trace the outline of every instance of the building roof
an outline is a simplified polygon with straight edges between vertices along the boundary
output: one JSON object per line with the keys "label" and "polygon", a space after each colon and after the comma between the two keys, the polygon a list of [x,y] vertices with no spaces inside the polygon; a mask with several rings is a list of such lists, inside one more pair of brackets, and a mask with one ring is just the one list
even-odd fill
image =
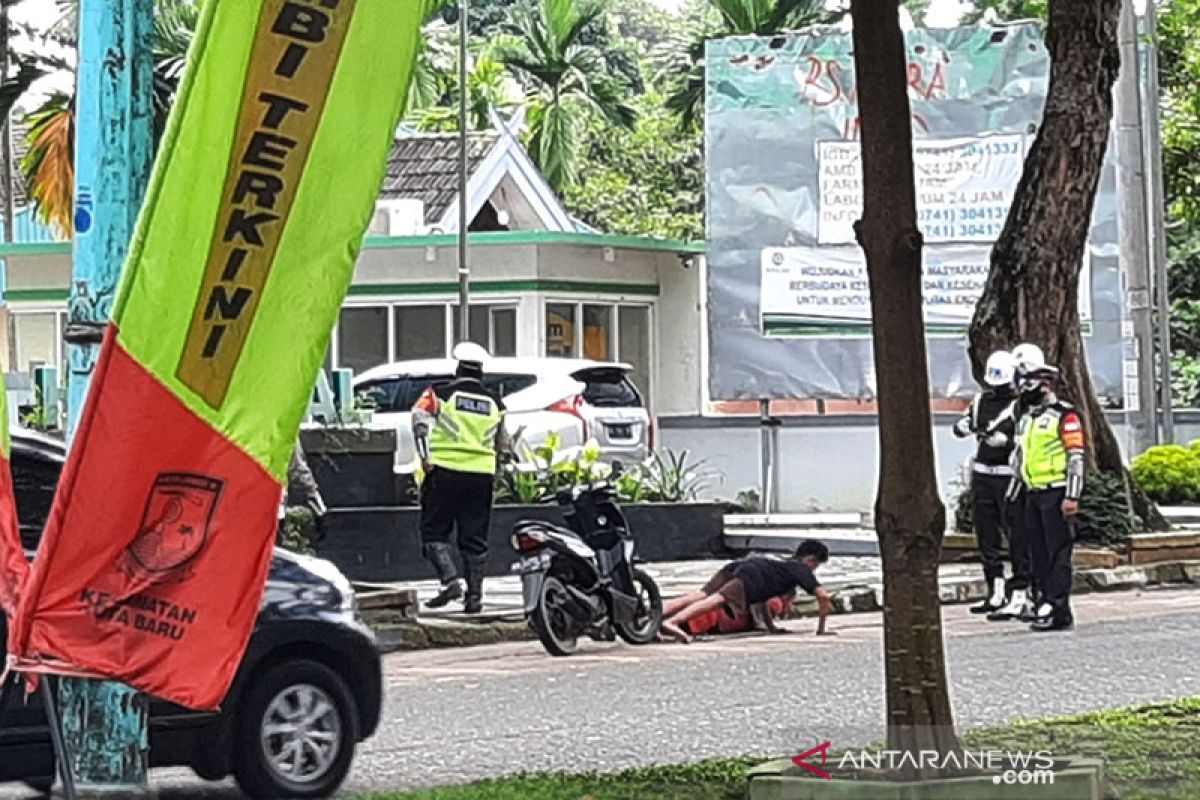
{"label": "building roof", "polygon": [[[400,136],[394,142],[388,159],[387,170],[380,195],[380,199],[412,198],[421,200],[424,204],[426,224],[435,224],[455,202],[458,192],[458,172],[459,138],[457,133],[446,134],[413,134]],[[468,174],[473,176],[500,139],[499,133],[474,133],[468,135]]]}
{"label": "building roof", "polygon": [[[20,165],[28,150],[28,126],[22,123],[14,121],[11,124],[11,160],[12,180],[14,191],[14,207],[19,210],[28,203],[25,182]],[[3,202],[7,189],[0,179],[0,218],[3,213]]]}

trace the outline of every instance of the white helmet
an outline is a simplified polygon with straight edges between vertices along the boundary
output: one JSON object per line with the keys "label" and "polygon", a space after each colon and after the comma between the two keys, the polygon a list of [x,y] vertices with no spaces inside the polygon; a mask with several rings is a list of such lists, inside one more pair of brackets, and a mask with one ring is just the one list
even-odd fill
{"label": "white helmet", "polygon": [[1012,350],[1012,356],[1016,370],[1020,372],[1029,372],[1047,366],[1043,350],[1035,344],[1027,343],[1022,343]]}
{"label": "white helmet", "polygon": [[988,386],[999,387],[1013,384],[1015,375],[1015,361],[1013,355],[1007,351],[1001,350],[993,353],[989,356],[986,365],[984,381]]}
{"label": "white helmet", "polygon": [[466,341],[458,343],[453,349],[452,356],[456,361],[472,363],[482,365],[491,357],[485,348],[474,342]]}

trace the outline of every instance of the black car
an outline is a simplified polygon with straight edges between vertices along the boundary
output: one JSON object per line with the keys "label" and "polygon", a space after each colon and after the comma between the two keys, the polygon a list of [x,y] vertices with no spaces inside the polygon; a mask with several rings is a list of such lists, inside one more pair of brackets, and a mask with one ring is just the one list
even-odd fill
{"label": "black car", "polygon": [[[332,794],[346,778],[357,744],[373,734],[379,722],[382,696],[380,659],[372,632],[358,619],[353,592],[347,579],[329,562],[276,549],[258,621],[235,680],[220,713],[199,713],[150,699],[150,766],[190,766],[200,777],[216,781],[232,773],[243,792],[253,797],[324,797]],[[0,781],[22,781],[40,789],[53,784],[55,760],[39,692],[25,701],[15,680],[4,686],[0,716]],[[32,554],[46,519],[66,449],[58,439],[18,429],[13,432],[10,459],[24,545]],[[0,655],[6,639],[4,615],[0,613]]]}

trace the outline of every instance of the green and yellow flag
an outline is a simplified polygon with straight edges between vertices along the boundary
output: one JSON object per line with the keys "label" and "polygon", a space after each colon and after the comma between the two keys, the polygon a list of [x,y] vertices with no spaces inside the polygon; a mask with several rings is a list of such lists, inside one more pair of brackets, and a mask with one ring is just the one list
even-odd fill
{"label": "green and yellow flag", "polygon": [[195,709],[218,705],[233,678],[258,611],[272,547],[286,468],[377,196],[415,60],[427,0],[208,0],[147,195],[89,395],[17,622],[18,657],[25,669],[102,675]]}

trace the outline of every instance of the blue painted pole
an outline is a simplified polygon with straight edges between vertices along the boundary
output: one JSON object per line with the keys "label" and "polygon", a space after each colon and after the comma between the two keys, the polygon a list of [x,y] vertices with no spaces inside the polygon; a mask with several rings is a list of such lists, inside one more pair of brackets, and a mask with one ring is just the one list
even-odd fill
{"label": "blue painted pole", "polygon": [[[68,346],[68,442],[73,437],[99,351],[100,344],[149,177],[153,154],[153,0],[81,0],[76,111],[73,267],[66,338]],[[64,678],[60,683],[59,695],[65,743],[79,790],[127,796],[147,788],[147,719],[145,699],[119,683]]]}

